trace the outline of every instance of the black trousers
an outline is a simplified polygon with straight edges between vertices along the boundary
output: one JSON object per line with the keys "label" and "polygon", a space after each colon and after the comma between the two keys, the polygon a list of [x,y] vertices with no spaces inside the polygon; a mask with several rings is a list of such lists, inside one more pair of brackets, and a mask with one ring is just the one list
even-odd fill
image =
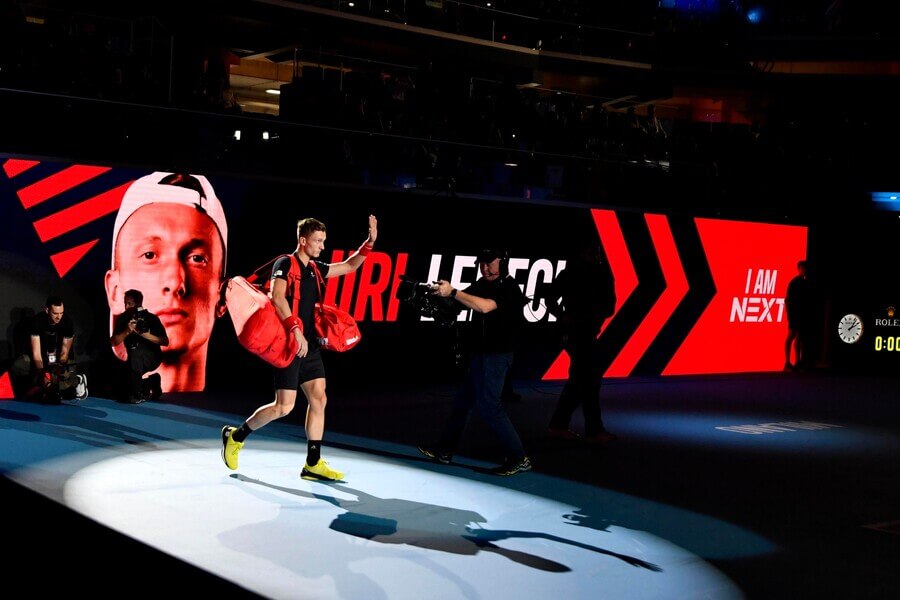
{"label": "black trousers", "polygon": [[582,408],[585,424],[585,434],[591,436],[605,431],[600,408],[600,390],[602,377],[600,345],[598,340],[591,334],[571,335],[563,345],[570,358],[569,375],[562,392],[556,409],[551,419],[549,427],[553,429],[568,429],[573,413],[580,404]]}
{"label": "black trousers", "polygon": [[161,363],[161,357],[160,353],[144,346],[139,346],[127,350],[128,382],[127,394],[133,397],[146,397],[149,393],[148,383],[143,380],[143,375],[158,368]]}

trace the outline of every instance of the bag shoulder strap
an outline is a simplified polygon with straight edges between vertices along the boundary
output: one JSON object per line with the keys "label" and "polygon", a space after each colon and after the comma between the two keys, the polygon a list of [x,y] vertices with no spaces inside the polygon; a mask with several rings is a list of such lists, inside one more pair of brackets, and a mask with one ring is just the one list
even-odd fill
{"label": "bag shoulder strap", "polygon": [[244,279],[249,283],[256,285],[260,285],[258,282],[262,277],[265,272],[270,271],[275,262],[286,255],[280,255],[257,268],[249,275]]}
{"label": "bag shoulder strap", "polygon": [[292,314],[295,316],[299,316],[298,312],[300,297],[300,285],[302,273],[300,266],[299,261],[295,255],[291,252],[290,256],[291,262],[291,266],[288,278],[293,280],[292,309]]}
{"label": "bag shoulder strap", "polygon": [[245,278],[247,282],[259,287],[266,284],[260,284],[259,281],[266,271],[271,272],[271,269],[278,260],[287,256],[291,261],[291,265],[288,277],[289,282],[293,280],[292,309],[292,314],[296,316],[298,314],[298,310],[300,295],[300,287],[301,271],[298,260],[295,255],[292,253],[288,254],[279,255],[253,271],[249,276]]}
{"label": "bag shoulder strap", "polygon": [[310,260],[317,282],[319,293],[319,298],[320,302],[324,301],[324,279],[315,261]]}

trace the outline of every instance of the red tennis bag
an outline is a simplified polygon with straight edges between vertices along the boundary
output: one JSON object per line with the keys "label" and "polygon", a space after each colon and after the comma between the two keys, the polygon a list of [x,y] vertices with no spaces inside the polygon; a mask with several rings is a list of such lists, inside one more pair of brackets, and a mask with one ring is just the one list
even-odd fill
{"label": "red tennis bag", "polygon": [[[280,256],[257,269],[247,278],[239,276],[228,279],[223,285],[221,296],[233,323],[240,343],[249,351],[276,367],[286,367],[292,362],[298,351],[298,345],[294,336],[284,325],[269,297],[261,288],[268,290],[269,280],[259,286],[260,274],[269,269]],[[315,306],[314,318],[317,338],[322,349],[343,352],[355,347],[362,338],[357,323],[350,314],[336,307],[319,302]],[[287,283],[293,287],[293,300],[292,313],[296,314],[299,301],[300,266],[295,256],[290,255],[291,265]],[[313,266],[321,298],[324,294],[324,279],[313,261]]]}
{"label": "red tennis bag", "polygon": [[251,352],[274,366],[283,368],[290,364],[298,352],[298,345],[294,336],[286,330],[270,298],[244,277],[238,276],[227,280],[224,285],[222,295],[241,345]]}
{"label": "red tennis bag", "polygon": [[[344,352],[351,349],[357,345],[361,339],[361,333],[355,320],[350,314],[334,306],[319,302],[315,304],[314,316],[315,328],[319,344],[322,349],[338,352]],[[320,291],[319,297],[324,298],[324,280],[315,263],[311,261]]]}

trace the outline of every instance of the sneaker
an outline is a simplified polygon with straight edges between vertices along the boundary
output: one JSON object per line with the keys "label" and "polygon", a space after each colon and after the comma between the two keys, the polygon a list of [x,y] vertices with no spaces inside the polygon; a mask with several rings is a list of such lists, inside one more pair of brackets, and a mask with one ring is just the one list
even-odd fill
{"label": "sneaker", "polygon": [[149,398],[153,400],[157,400],[161,397],[162,393],[161,386],[161,377],[157,372],[147,378],[149,381]]}
{"label": "sneaker", "polygon": [[87,383],[87,379],[86,375],[80,374],[76,377],[78,378],[78,382],[75,387],[75,400],[81,400],[85,399],[88,395]]}
{"label": "sneaker", "polygon": [[344,473],[333,469],[329,467],[327,461],[320,459],[314,466],[310,466],[307,462],[301,472],[301,478],[309,480],[328,481],[341,481],[344,477]]}
{"label": "sneaker", "polygon": [[532,465],[528,456],[515,459],[508,459],[501,465],[490,470],[490,472],[497,475],[506,476],[514,475],[516,473],[528,471],[532,469]]}
{"label": "sneaker", "polygon": [[602,445],[619,439],[618,436],[605,430],[595,434],[586,437],[585,440],[589,443],[598,445]]}
{"label": "sneaker", "polygon": [[417,446],[417,449],[424,455],[430,459],[434,460],[443,464],[450,464],[452,458],[452,454],[443,452],[422,446]]}
{"label": "sneaker", "polygon": [[578,440],[581,436],[577,433],[569,429],[565,429],[547,428],[547,436],[551,438],[565,440]]}
{"label": "sneaker", "polygon": [[224,426],[221,431],[222,437],[222,450],[221,455],[224,463],[230,470],[238,470],[238,455],[244,444],[243,442],[236,442],[233,438],[232,434],[238,428],[230,426]]}

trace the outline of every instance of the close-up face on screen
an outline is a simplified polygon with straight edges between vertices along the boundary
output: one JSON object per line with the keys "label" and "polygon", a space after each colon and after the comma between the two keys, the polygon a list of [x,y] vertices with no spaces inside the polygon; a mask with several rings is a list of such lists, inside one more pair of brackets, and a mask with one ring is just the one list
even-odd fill
{"label": "close-up face on screen", "polygon": [[204,214],[191,207],[158,203],[146,205],[131,215],[119,233],[114,260],[114,281],[107,284],[111,310],[115,311],[123,292],[134,287],[144,293],[143,307],[159,316],[170,338],[165,352],[188,353],[208,343],[214,322],[224,259],[222,242],[214,223]]}

